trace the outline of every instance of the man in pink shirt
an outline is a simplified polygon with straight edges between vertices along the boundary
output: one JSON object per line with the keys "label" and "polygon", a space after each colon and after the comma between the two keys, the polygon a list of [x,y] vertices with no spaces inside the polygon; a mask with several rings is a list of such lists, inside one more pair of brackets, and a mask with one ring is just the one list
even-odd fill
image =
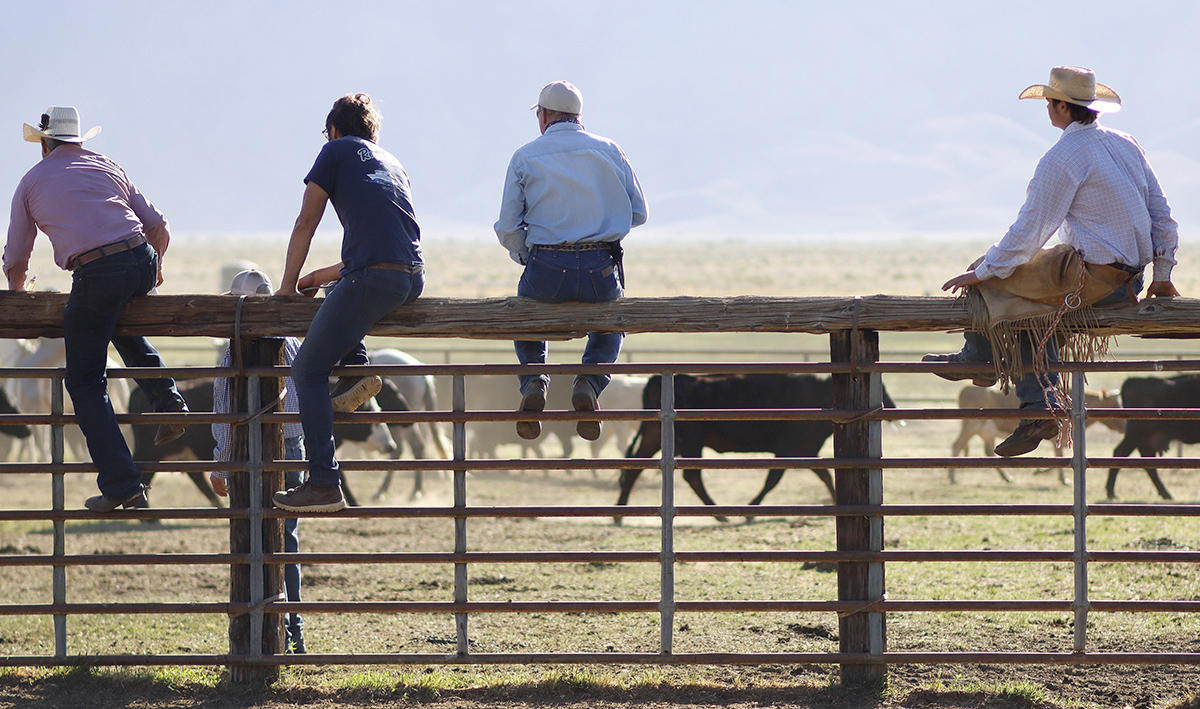
{"label": "man in pink shirt", "polygon": [[[30,257],[39,227],[49,237],[57,266],[73,272],[72,287],[64,315],[66,358],[65,384],[74,405],[76,418],[98,471],[99,494],[84,502],[91,511],[104,512],[146,505],[146,491],[119,426],[107,393],[106,364],[108,345],[111,341],[128,367],[163,367],[163,360],[145,337],[115,336],[120,309],[131,299],[149,292],[162,282],[161,263],[170,239],[165,217],[141,194],[114,160],[83,148],[83,142],[100,133],[97,126],[81,136],[79,115],[75,107],[51,107],[42,115],[38,128],[24,124],[24,140],[41,144],[42,160],[21,179],[13,198],[6,246],[3,255],[3,269],[10,291],[24,291]],[[160,412],[183,412],[187,409],[171,378],[137,380]],[[155,443],[164,443],[181,436],[185,423],[161,424]]]}

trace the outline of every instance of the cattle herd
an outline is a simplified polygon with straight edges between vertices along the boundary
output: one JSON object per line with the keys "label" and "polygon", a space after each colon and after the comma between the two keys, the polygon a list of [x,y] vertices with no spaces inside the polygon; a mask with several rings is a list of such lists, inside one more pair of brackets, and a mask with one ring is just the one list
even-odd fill
{"label": "cattle herd", "polygon": [[[830,378],[795,374],[674,376],[676,409],[732,409],[831,408],[832,400]],[[779,457],[816,457],[834,429],[828,420],[718,420],[675,422],[676,455],[686,458],[700,458],[704,449],[720,452],[763,452]],[[338,446],[358,446],[357,454],[449,459],[448,444],[438,424],[362,424],[339,422],[334,430]],[[1088,408],[1200,408],[1200,374],[1169,377],[1129,377],[1117,392],[1087,392]],[[1112,456],[1125,457],[1136,451],[1143,457],[1162,456],[1173,443],[1200,443],[1200,421],[1148,419],[1099,421],[1123,435]],[[571,457],[576,443],[574,421],[546,421],[542,438],[531,442],[518,438],[511,422],[468,423],[468,457],[495,457],[501,445],[520,445],[521,455],[544,457],[543,442],[557,438],[564,457]],[[208,424],[192,424],[182,438],[162,446],[153,445],[154,425],[133,425],[127,433],[136,461],[211,460],[214,441]],[[398,375],[386,377],[384,389],[363,408],[376,411],[437,410],[439,403],[434,376]],[[661,449],[661,426],[658,420],[641,422],[606,421],[601,439],[591,442],[591,455],[598,458],[603,446],[614,444],[629,458],[643,463]],[[616,375],[601,400],[606,409],[658,409],[663,379]],[[0,367],[61,367],[65,358],[61,340],[46,339],[37,341],[0,340]],[[47,379],[7,379],[0,390],[0,413],[48,413],[51,388]],[[0,459],[49,460],[47,426],[4,425],[0,427]],[[467,379],[467,400],[471,411],[508,411],[517,399],[513,377],[481,376]],[[970,439],[979,438],[988,456],[996,439],[1011,432],[1015,419],[963,419],[950,456],[966,454]],[[968,385],[957,396],[962,410],[1015,408],[1015,396]],[[121,378],[109,381],[111,398],[117,412],[141,413],[150,410],[144,393]],[[180,388],[192,411],[212,411],[212,380],[193,380]],[[633,465],[619,472],[617,505],[625,505],[643,468]],[[686,468],[682,476],[703,504],[716,504],[704,486],[700,468]],[[371,353],[372,362],[383,364],[421,364],[410,354],[387,348]],[[546,410],[570,410],[568,386],[551,386]],[[68,425],[65,444],[69,456],[86,461],[86,450],[76,428]],[[770,468],[761,490],[748,504],[758,505],[782,478],[784,467]],[[203,473],[189,473],[199,491],[213,506],[221,503]],[[1162,499],[1173,499],[1155,468],[1145,469]],[[834,482],[827,468],[811,469],[833,497]],[[1115,499],[1118,468],[1110,469],[1106,484],[1107,497]],[[393,479],[389,471],[372,499],[384,498]],[[418,471],[408,498],[416,499],[424,488]],[[351,485],[344,486],[348,502],[358,504]],[[1010,483],[1013,479],[998,466],[1000,476]],[[950,483],[955,482],[955,470],[948,468]],[[885,406],[894,405],[884,391]]]}

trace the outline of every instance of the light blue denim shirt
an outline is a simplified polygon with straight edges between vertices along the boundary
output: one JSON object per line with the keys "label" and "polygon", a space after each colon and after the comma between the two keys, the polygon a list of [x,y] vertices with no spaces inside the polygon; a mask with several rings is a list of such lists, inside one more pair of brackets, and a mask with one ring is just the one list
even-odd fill
{"label": "light blue denim shirt", "polygon": [[620,240],[634,227],[645,223],[647,216],[646,205],[640,186],[624,153],[615,142],[586,131],[577,122],[561,122],[549,126],[544,134],[516,151],[508,167],[499,220],[493,225],[500,242],[516,262],[524,264],[531,246]]}

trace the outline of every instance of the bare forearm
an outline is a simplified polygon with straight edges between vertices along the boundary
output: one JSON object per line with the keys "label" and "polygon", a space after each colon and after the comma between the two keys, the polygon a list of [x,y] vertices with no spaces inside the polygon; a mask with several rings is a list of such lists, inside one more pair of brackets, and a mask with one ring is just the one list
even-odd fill
{"label": "bare forearm", "polygon": [[297,220],[290,238],[286,254],[285,267],[280,286],[280,290],[296,290],[302,268],[307,258],[316,227],[316,223],[310,223],[301,216]]}
{"label": "bare forearm", "polygon": [[24,291],[25,289],[28,262],[20,262],[12,265],[6,272],[9,290],[14,291]]}

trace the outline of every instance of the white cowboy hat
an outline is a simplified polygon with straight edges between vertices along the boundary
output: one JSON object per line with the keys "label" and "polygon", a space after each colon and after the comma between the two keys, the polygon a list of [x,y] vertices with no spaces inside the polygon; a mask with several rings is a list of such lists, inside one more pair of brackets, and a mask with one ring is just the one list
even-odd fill
{"label": "white cowboy hat", "polygon": [[80,143],[93,138],[101,132],[100,126],[93,127],[85,134],[81,136],[80,131],[80,118],[77,109],[71,106],[64,107],[52,106],[43,113],[38,128],[23,123],[23,130],[24,140],[36,143],[45,138],[72,143]]}
{"label": "white cowboy hat", "polygon": [[1095,81],[1095,75],[1091,69],[1077,67],[1059,66],[1051,69],[1049,85],[1032,85],[1021,92],[1018,99],[1055,99],[1082,106],[1098,112],[1115,112],[1121,108],[1121,100],[1118,94],[1111,88]]}

